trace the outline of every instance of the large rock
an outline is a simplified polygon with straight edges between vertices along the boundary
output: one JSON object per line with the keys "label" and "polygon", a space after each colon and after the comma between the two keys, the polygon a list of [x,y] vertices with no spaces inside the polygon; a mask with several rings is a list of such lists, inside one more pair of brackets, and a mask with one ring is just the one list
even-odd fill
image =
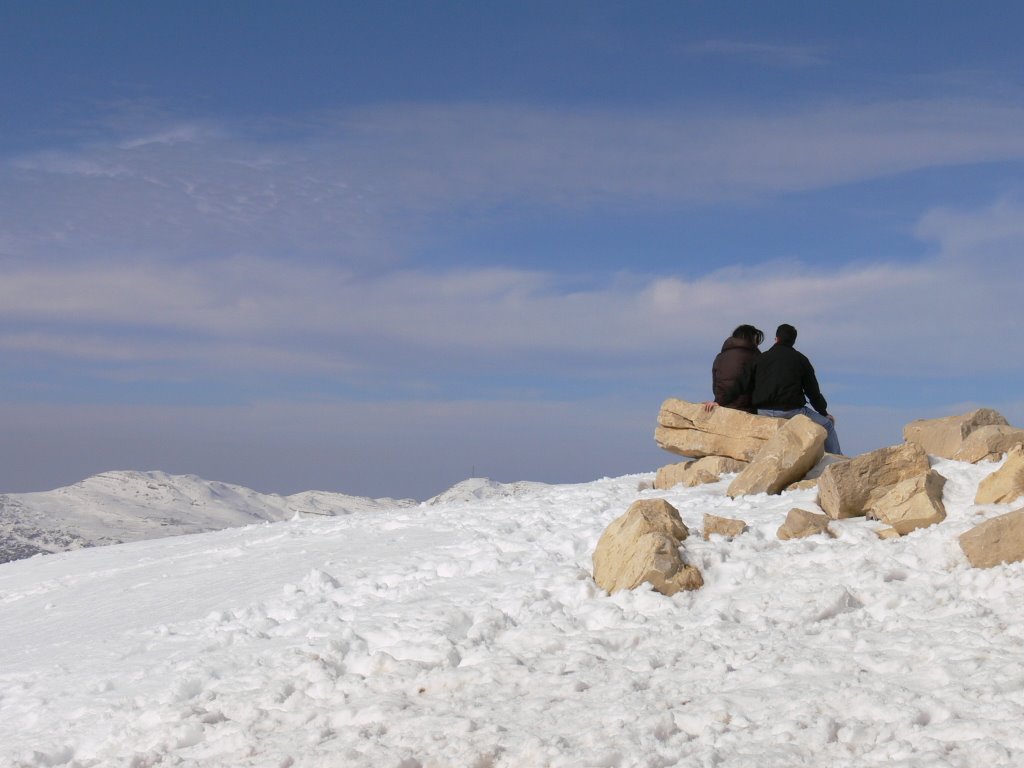
{"label": "large rock", "polygon": [[1024,447],[1017,446],[1010,450],[1006,462],[997,470],[983,479],[979,484],[974,503],[982,504],[1009,503],[1024,495]]}
{"label": "large rock", "polygon": [[960,545],[972,566],[980,568],[988,568],[1003,563],[1012,563],[1024,560],[1024,507],[986,521],[962,534],[959,540]]}
{"label": "large rock", "polygon": [[926,475],[930,470],[928,456],[924,448],[917,443],[909,442],[900,445],[883,448],[860,455],[845,462],[833,463],[825,469],[818,481],[818,504],[831,519],[840,519],[864,515],[867,509],[873,502],[886,494],[895,485],[910,478]]}
{"label": "large rock", "polygon": [[946,478],[932,469],[926,474],[913,477],[896,484],[887,493],[871,502],[865,510],[866,517],[889,524],[895,533],[902,536],[911,531],[938,523],[945,519],[946,514],[942,498]]}
{"label": "large rock", "polygon": [[632,589],[649,582],[657,591],[670,596],[681,590],[692,590],[701,587],[704,581],[697,569],[682,562],[679,552],[679,545],[688,535],[688,531],[675,508],[663,499],[647,499],[634,502],[624,514],[612,522],[603,533],[593,555],[594,577],[598,586],[610,593],[624,589]]}
{"label": "large rock", "polygon": [[703,538],[708,541],[712,535],[720,535],[727,538],[733,538],[744,532],[748,528],[744,520],[721,517],[709,514],[705,514],[703,520]]}
{"label": "large rock", "polygon": [[722,456],[709,456],[700,459],[672,464],[663,467],[658,470],[654,484],[655,489],[665,490],[680,485],[687,487],[692,487],[702,484],[717,482],[723,474],[742,472],[748,463]]}
{"label": "large rock", "polygon": [[990,425],[1008,425],[1006,419],[995,410],[983,408],[964,414],[932,419],[924,419],[913,421],[905,426],[903,432],[906,441],[915,443],[923,447],[928,454],[944,458],[952,459],[960,449],[965,439],[974,431],[980,427]]}
{"label": "large rock", "polygon": [[803,414],[790,418],[764,445],[747,468],[742,471],[729,486],[727,493],[730,497],[759,493],[777,494],[788,485],[803,478],[823,456],[826,430]]}
{"label": "large rock", "polygon": [[818,481],[821,475],[828,466],[833,463],[850,460],[850,457],[838,454],[825,453],[823,456],[815,465],[802,479],[787,486],[785,491],[807,489],[817,487]]}
{"label": "large rock", "polygon": [[797,508],[790,510],[783,524],[777,531],[777,537],[782,540],[801,538],[822,533],[831,537],[832,533],[829,528],[829,518],[824,515]]}
{"label": "large rock", "polygon": [[723,456],[742,461],[750,461],[770,437],[783,426],[783,421],[772,417],[760,416],[729,408],[715,407],[708,413],[702,404],[670,398],[661,405],[655,439],[659,447],[680,455],[695,458],[710,456]]}
{"label": "large rock", "polygon": [[962,445],[952,458],[971,463],[977,463],[983,461],[997,461],[1012,448],[1019,445],[1024,445],[1024,430],[1007,425],[992,425],[977,428],[964,440]]}

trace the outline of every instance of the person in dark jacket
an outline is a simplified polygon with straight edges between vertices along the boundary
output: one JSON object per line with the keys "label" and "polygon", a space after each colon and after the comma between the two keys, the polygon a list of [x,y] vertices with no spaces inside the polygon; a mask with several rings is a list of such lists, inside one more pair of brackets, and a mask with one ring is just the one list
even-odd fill
{"label": "person in dark jacket", "polygon": [[729,338],[724,341],[721,352],[715,357],[712,368],[712,386],[715,402],[719,405],[752,413],[756,413],[749,393],[744,392],[731,399],[726,399],[725,395],[739,380],[744,370],[752,360],[761,354],[759,348],[764,338],[764,333],[752,325],[746,324],[737,327]]}
{"label": "person in dark jacket", "polygon": [[[826,429],[825,452],[841,454],[838,437],[834,425],[834,417],[828,413],[826,400],[820,390],[813,367],[807,357],[793,347],[798,332],[793,325],[783,324],[777,328],[775,344],[766,352],[754,358],[737,381],[723,395],[724,400],[731,401],[743,394],[749,395],[752,404],[759,414],[789,419],[798,414],[805,415]],[[813,408],[807,408],[808,400]]]}

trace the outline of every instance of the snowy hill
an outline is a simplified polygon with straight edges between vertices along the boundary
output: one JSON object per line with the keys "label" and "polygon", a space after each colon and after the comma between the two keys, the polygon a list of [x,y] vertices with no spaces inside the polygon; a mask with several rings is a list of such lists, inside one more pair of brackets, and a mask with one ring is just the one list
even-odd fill
{"label": "snowy hill", "polygon": [[414,500],[373,499],[321,492],[306,492],[290,496],[267,495],[239,486],[206,480],[190,475],[171,475],[161,472],[116,471],[100,474],[67,487],[45,492],[0,495],[0,563],[44,553],[207,531],[264,522],[287,520],[297,515],[333,516],[415,505]]}
{"label": "snowy hill", "polygon": [[[776,768],[861,766],[1007,768],[1024,764],[1024,563],[972,570],[956,543],[960,532],[1010,507],[972,504],[978,482],[997,466],[936,461],[933,466],[945,476],[946,521],[895,540],[877,539],[879,524],[855,518],[832,523],[836,536],[781,542],[774,533],[792,506],[815,510],[813,489],[730,499],[724,493],[730,479],[693,489],[637,490],[651,474],[573,485],[471,483],[436,504],[374,509],[76,551],[0,564],[0,766],[350,767],[699,766]],[[704,588],[667,597],[645,590],[606,596],[591,581],[591,555],[602,530],[637,498],[663,497],[677,507],[692,533],[682,552],[704,574]],[[732,541],[699,537],[704,512],[745,519],[750,529]]]}

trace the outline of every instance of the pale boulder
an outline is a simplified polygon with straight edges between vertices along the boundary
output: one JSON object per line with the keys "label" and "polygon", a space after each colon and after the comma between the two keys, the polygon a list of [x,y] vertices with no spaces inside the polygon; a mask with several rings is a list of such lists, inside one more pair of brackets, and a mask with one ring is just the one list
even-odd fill
{"label": "pale boulder", "polygon": [[908,442],[900,445],[883,448],[863,454],[844,462],[833,463],[825,469],[818,481],[818,504],[831,519],[839,519],[862,516],[873,502],[886,494],[895,485],[910,478],[925,475],[931,470],[925,448],[916,443]]}
{"label": "pale boulder", "polygon": [[703,538],[708,541],[712,535],[720,535],[727,538],[733,538],[744,532],[747,528],[747,524],[743,520],[721,517],[709,514],[705,514],[703,520]]}
{"label": "pale boulder", "polygon": [[654,438],[660,447],[675,454],[695,458],[722,456],[741,461],[750,461],[765,443],[782,425],[782,420],[774,418],[749,414],[735,409],[716,407],[709,412],[699,403],[692,403],[669,397],[661,406]]}
{"label": "pale boulder", "polygon": [[680,485],[687,487],[693,487],[703,484],[717,482],[723,474],[736,473],[740,472],[746,467],[748,463],[721,456],[709,456],[700,459],[677,463],[665,466],[658,470],[654,484],[655,489],[665,490]]}
{"label": "pale boulder", "polygon": [[764,445],[750,464],[733,480],[726,493],[731,497],[759,493],[777,494],[788,485],[803,478],[824,455],[825,429],[803,414],[790,418]]}
{"label": "pale boulder", "polygon": [[693,429],[709,433],[762,440],[767,440],[783,425],[778,418],[756,415],[735,409],[715,406],[711,411],[706,411],[702,403],[695,403],[669,397],[662,404],[659,414],[658,423],[663,426],[674,428]]}
{"label": "pale boulder", "polygon": [[932,419],[924,419],[913,421],[905,426],[903,432],[906,441],[915,443],[923,447],[928,454],[944,458],[954,458],[966,438],[978,428],[991,425],[1008,425],[1006,419],[995,410],[983,408],[964,414]]}
{"label": "pale boulder", "polygon": [[781,540],[787,540],[806,537],[819,534],[833,535],[829,527],[829,518],[824,515],[797,508],[790,510],[783,524],[777,531],[777,537]]}
{"label": "pale boulder", "polygon": [[1024,507],[986,521],[962,534],[959,539],[960,545],[972,566],[979,568],[988,568],[1003,563],[1014,563],[1024,560]]}
{"label": "pale boulder", "polygon": [[946,478],[932,469],[926,474],[912,477],[893,486],[887,493],[871,502],[865,510],[866,518],[878,520],[893,527],[890,530],[901,536],[913,530],[929,526],[945,520],[946,514],[942,498]]}
{"label": "pale boulder", "polygon": [[1018,446],[1011,450],[1004,464],[994,472],[986,477],[980,482],[975,499],[976,504],[1010,503],[1024,495],[1024,447]]}
{"label": "pale boulder", "polygon": [[1016,446],[1024,444],[1024,430],[1006,425],[993,425],[980,427],[972,432],[964,441],[960,448],[952,458],[956,460],[972,463],[978,463],[982,461],[996,461]]}
{"label": "pale boulder", "polygon": [[802,479],[787,486],[784,490],[788,491],[815,488],[821,475],[830,464],[842,461],[848,461],[850,457],[838,454],[825,453],[817,463]]}
{"label": "pale boulder", "polygon": [[634,502],[624,514],[612,522],[603,533],[593,555],[594,577],[598,586],[610,593],[625,589],[634,589],[645,583],[651,584],[656,591],[668,595],[684,590],[698,589],[703,583],[700,572],[692,566],[683,563],[679,553],[679,545],[688,535],[688,531],[675,508],[663,499],[645,499]]}

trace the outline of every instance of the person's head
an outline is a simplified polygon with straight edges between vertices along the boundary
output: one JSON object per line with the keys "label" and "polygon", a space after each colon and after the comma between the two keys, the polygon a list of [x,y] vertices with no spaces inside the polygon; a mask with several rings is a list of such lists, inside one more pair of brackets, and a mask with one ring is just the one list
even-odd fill
{"label": "person's head", "polygon": [[745,340],[752,342],[756,346],[760,346],[764,339],[764,333],[752,325],[744,324],[737,327],[732,334],[733,338]]}
{"label": "person's head", "polygon": [[778,326],[776,333],[776,343],[791,347],[793,346],[797,337],[797,331],[795,327],[789,324],[782,324]]}

